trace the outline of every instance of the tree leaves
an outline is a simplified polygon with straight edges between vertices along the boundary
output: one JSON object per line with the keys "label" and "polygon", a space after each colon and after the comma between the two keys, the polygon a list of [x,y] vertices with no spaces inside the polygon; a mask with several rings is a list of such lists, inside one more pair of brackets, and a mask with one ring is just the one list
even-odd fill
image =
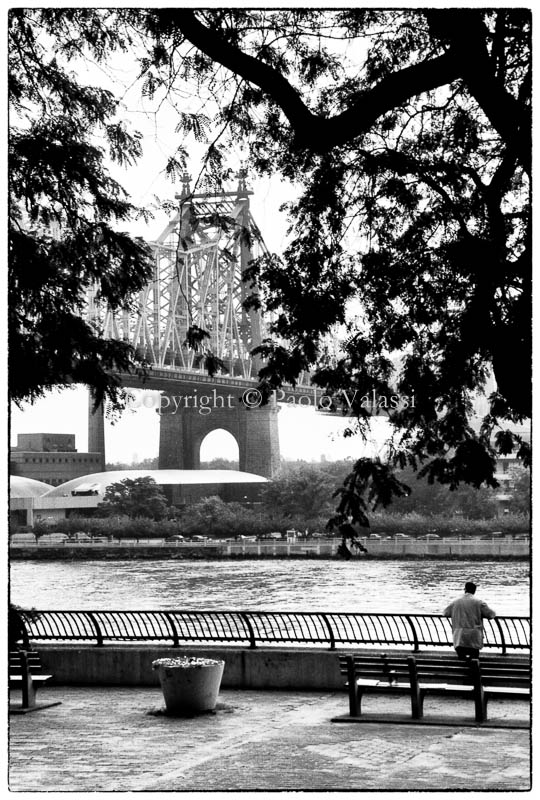
{"label": "tree leaves", "polygon": [[207,373],[212,377],[219,372],[226,372],[227,370],[223,360],[214,354],[210,348],[206,346],[205,342],[210,339],[210,334],[205,330],[194,324],[187,329],[186,338],[183,344],[196,352],[195,362],[196,366],[203,365]]}
{"label": "tree leaves", "polygon": [[261,491],[261,501],[267,510],[268,514],[272,515],[277,511],[282,515],[292,518],[315,519],[322,514],[330,512],[332,491],[334,481],[330,476],[315,465],[299,465],[281,471],[270,483],[266,484]]}
{"label": "tree leaves", "polygon": [[340,499],[336,510],[338,514],[329,521],[330,530],[350,519],[362,527],[369,527],[368,510],[375,511],[381,504],[384,508],[391,503],[394,497],[407,496],[410,492],[410,488],[399,480],[393,473],[391,466],[382,463],[379,459],[361,458],[355,463],[351,472],[344,481],[344,486],[337,489],[334,495]]}
{"label": "tree leaves", "polygon": [[183,344],[197,352],[201,349],[204,341],[210,338],[210,334],[205,330],[196,325],[191,325],[186,332],[186,338]]}
{"label": "tree leaves", "polygon": [[142,518],[148,518],[156,520],[160,520],[167,516],[168,506],[166,498],[152,477],[147,476],[133,479],[126,478],[118,482],[111,483],[106,489],[103,501],[98,504],[98,511],[106,516],[125,515],[133,519]]}
{"label": "tree leaves", "polygon": [[125,220],[135,211],[119,184],[108,175],[104,165],[104,151],[95,144],[94,133],[102,132],[113,160],[122,165],[131,164],[141,155],[140,136],[129,132],[126,125],[114,118],[118,105],[111,92],[77,83],[60,57],[51,57],[47,44],[56,37],[60,53],[86,52],[100,58],[112,47],[126,46],[121,34],[108,30],[106,16],[93,10],[35,11],[20,9],[10,13],[10,99],[12,106],[9,151],[10,254],[9,269],[9,334],[10,396],[16,403],[41,397],[47,389],[79,383],[89,386],[97,403],[107,398],[117,407],[122,407],[122,394],[117,373],[143,369],[144,363],[126,342],[103,339],[101,331],[83,320],[81,316],[90,288],[113,308],[127,307],[133,294],[145,285],[152,271],[151,251],[145,243],[117,230],[117,222]]}
{"label": "tree leaves", "polygon": [[[257,294],[245,298],[245,309],[259,307],[271,315],[270,337],[255,353],[268,360],[260,376],[263,395],[309,368],[330,391],[371,389],[417,396],[417,402],[392,414],[396,435],[388,453],[388,469],[406,463],[451,486],[462,482],[493,485],[494,454],[511,446],[509,435],[492,438],[498,427],[523,421],[530,413],[531,310],[530,135],[530,13],[519,9],[337,9],[213,9],[67,10],[15,11],[11,16],[11,97],[18,115],[31,117],[38,109],[45,123],[16,129],[12,137],[11,219],[17,228],[27,212],[36,225],[69,224],[65,256],[86,241],[97,267],[82,257],[76,262],[85,277],[99,272],[110,255],[114,267],[101,278],[101,291],[118,302],[142,277],[144,253],[99,227],[133,212],[118,186],[104,174],[102,153],[86,135],[86,123],[105,131],[116,158],[136,159],[141,142],[113,119],[117,105],[110,93],[78,84],[63,66],[61,54],[87,50],[100,60],[114,47],[131,47],[135,32],[146,49],[141,60],[141,82],[145,94],[174,98],[178,116],[177,133],[207,144],[204,186],[222,187],[229,153],[241,142],[258,174],[283,176],[298,187],[298,199],[289,205],[290,238],[283,254],[262,257],[245,276],[257,282]],[[371,489],[385,501],[400,489],[385,473],[360,466],[342,501],[361,520],[366,513]],[[33,249],[20,239],[15,244],[48,274],[62,268],[62,256],[40,234]],[[472,426],[473,398],[493,372],[499,389],[479,431]],[[181,141],[165,170],[176,180],[186,167],[187,153]],[[325,352],[324,339],[339,324],[348,331],[339,354]],[[61,46],[54,56],[38,40],[36,20]],[[65,302],[81,302],[76,283],[64,278]],[[184,90],[201,99],[197,111],[176,102]],[[526,461],[531,456],[528,444],[514,434],[513,445]],[[37,315],[41,289],[38,281],[28,306]],[[199,343],[211,371],[220,367],[210,351]],[[24,319],[31,337],[27,309],[14,315],[15,327]],[[137,274],[131,283],[119,279],[127,268]],[[37,326],[36,347],[46,334]]]}

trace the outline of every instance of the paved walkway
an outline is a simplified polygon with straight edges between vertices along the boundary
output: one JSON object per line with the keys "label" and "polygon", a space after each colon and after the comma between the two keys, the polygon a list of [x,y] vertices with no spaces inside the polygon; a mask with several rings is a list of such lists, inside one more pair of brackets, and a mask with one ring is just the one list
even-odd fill
{"label": "paved walkway", "polygon": [[[160,688],[94,688],[52,687],[41,690],[41,701],[61,700],[63,704],[25,715],[10,716],[10,790],[15,791],[328,791],[427,790],[522,791],[530,789],[530,735],[529,730],[432,725],[404,725],[373,723],[337,724],[329,720],[348,711],[346,693],[221,690],[217,712],[190,719],[171,718],[161,714],[162,698]],[[456,698],[427,699],[425,712],[457,716],[472,713],[472,704]],[[527,720],[528,705],[520,701],[497,701],[490,704],[490,718]],[[407,711],[407,698],[366,697],[366,711]]]}

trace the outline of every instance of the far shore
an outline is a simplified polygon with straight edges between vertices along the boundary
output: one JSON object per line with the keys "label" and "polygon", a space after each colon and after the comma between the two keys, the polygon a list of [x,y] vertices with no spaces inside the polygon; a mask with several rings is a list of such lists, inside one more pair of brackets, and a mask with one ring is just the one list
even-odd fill
{"label": "far shore", "polygon": [[121,541],[82,543],[69,542],[9,545],[10,558],[14,560],[131,560],[143,559],[162,560],[282,559],[351,560],[463,560],[530,560],[530,541],[506,538],[468,539],[451,538],[436,540],[362,540],[367,552],[351,547],[345,557],[336,553],[340,540],[283,542],[243,541],[220,541],[170,543],[164,540],[152,542]]}

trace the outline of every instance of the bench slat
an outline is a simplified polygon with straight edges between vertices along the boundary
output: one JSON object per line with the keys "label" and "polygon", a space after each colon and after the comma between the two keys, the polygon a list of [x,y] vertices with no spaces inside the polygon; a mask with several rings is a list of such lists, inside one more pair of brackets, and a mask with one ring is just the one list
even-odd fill
{"label": "bench slat", "polygon": [[388,673],[382,673],[381,670],[376,671],[374,670],[369,671],[367,670],[355,670],[355,674],[357,677],[374,678],[380,678],[382,674],[382,676],[395,679],[400,677],[404,678],[408,680],[409,675],[408,671],[404,670],[395,671],[393,670]]}
{"label": "bench slat", "polygon": [[526,697],[530,697],[531,693],[530,687],[504,687],[484,686],[484,691],[489,694],[494,695],[513,695]]}
{"label": "bench slat", "polygon": [[410,684],[408,681],[404,683],[396,682],[390,682],[384,679],[379,680],[371,679],[373,680],[365,679],[356,679],[356,685],[359,686],[390,689],[400,688],[404,687],[408,689],[410,688]]}

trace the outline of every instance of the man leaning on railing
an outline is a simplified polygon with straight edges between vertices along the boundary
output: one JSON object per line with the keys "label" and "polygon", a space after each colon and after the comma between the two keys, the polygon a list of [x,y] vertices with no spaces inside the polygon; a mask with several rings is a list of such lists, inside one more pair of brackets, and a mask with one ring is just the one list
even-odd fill
{"label": "man leaning on railing", "polygon": [[478,658],[480,650],[483,646],[483,618],[492,619],[496,618],[496,612],[489,608],[486,602],[474,597],[476,590],[476,586],[473,582],[467,581],[464,588],[464,595],[450,603],[444,611],[444,616],[452,618],[453,644],[459,659]]}

